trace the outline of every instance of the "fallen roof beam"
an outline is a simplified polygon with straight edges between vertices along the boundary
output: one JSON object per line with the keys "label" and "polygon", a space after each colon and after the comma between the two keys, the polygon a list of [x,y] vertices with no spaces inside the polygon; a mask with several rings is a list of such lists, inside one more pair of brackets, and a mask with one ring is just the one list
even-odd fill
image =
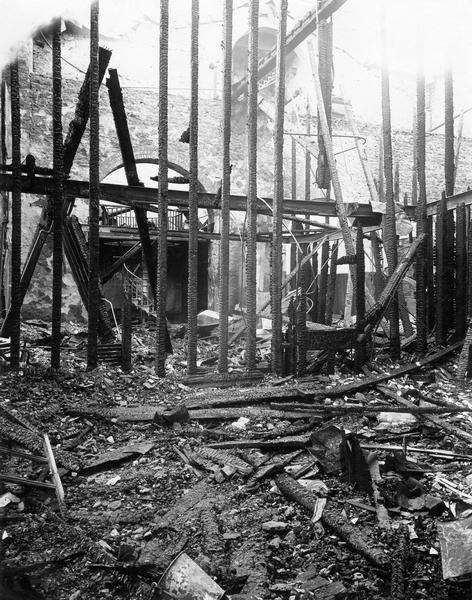
{"label": "fallen roof beam", "polygon": [[[328,18],[346,2],[346,0],[324,0],[318,7],[308,12],[294,27],[286,37],[285,52],[286,57],[312,33],[317,27],[319,21]],[[276,64],[276,45],[259,61],[257,77],[259,81],[274,69]],[[232,100],[236,100],[247,91],[247,80],[245,76],[244,78],[232,86]]]}
{"label": "fallen roof beam", "polygon": [[[133,207],[143,207],[152,212],[152,205],[157,205],[157,189],[142,187],[102,183],[100,187],[100,194],[101,200]],[[322,200],[305,201],[284,199],[283,204],[284,213],[336,217],[335,205],[332,201]],[[22,193],[26,194],[49,195],[54,191],[53,179],[46,177],[35,177],[32,182],[26,175],[21,177]],[[89,195],[89,182],[69,179],[64,182],[64,195],[77,198],[88,199]],[[198,208],[221,209],[221,202],[215,193],[198,192]],[[188,191],[169,189],[168,194],[169,205],[188,208]],[[348,216],[353,217],[362,216],[366,217],[374,215],[370,204],[351,203],[346,205]],[[230,210],[246,212],[246,196],[240,195],[230,195]],[[260,214],[272,214],[272,198],[264,198],[257,200],[256,210]],[[13,183],[12,175],[0,172],[0,190],[11,191]]]}

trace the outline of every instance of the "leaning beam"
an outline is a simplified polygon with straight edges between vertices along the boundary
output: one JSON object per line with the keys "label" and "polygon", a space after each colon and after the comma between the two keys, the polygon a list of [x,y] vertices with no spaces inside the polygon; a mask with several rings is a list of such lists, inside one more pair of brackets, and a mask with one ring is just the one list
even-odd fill
{"label": "leaning beam", "polygon": [[[285,56],[287,56],[298,46],[312,33],[316,30],[319,21],[327,19],[347,1],[345,0],[324,0],[320,5],[309,12],[299,21],[286,37]],[[274,69],[276,65],[277,49],[276,44],[266,56],[260,60],[257,72],[257,81],[263,78]],[[248,86],[245,78],[233,85],[232,94],[232,99],[235,100],[247,92]]]}

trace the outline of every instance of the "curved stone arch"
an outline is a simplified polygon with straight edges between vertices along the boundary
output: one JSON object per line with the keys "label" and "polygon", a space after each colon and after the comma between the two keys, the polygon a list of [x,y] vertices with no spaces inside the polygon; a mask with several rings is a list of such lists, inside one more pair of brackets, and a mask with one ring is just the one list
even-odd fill
{"label": "curved stone arch", "polygon": [[[100,170],[100,179],[102,180],[112,173],[125,167],[124,166],[121,155],[118,161],[113,161],[109,159],[105,161]],[[168,160],[168,167],[183,177],[189,178],[190,174],[188,170],[178,164]],[[136,163],[139,164],[145,163],[158,165],[160,160],[145,155],[141,155],[135,158]],[[208,222],[211,226],[215,222],[214,209],[207,209],[208,218]],[[199,179],[198,184],[198,191],[204,193],[208,192],[205,187]]]}

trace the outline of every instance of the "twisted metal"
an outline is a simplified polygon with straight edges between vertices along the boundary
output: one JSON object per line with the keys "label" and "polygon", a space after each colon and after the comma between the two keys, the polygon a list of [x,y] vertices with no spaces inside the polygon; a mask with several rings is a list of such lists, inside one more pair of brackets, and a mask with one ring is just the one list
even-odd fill
{"label": "twisted metal", "polygon": [[21,123],[20,100],[19,67],[17,57],[10,66],[11,106],[12,173],[13,177],[12,202],[11,262],[11,298],[10,357],[10,364],[12,369],[18,369],[20,365],[20,327],[21,293],[20,285],[21,281],[21,183]]}
{"label": "twisted metal", "polygon": [[166,346],[166,330],[167,270],[167,236],[168,224],[167,220],[168,198],[168,45],[169,23],[169,5],[168,0],[160,0],[160,25],[159,48],[159,102],[158,125],[158,156],[159,164],[158,175],[159,179],[158,200],[158,245],[156,315],[157,323],[156,356],[156,374],[161,377],[165,376]]}
{"label": "twisted metal", "polygon": [[52,331],[51,354],[51,369],[60,369],[61,319],[63,255],[63,142],[62,115],[62,83],[61,60],[61,19],[56,19],[53,24],[52,53],[53,99],[53,177],[54,183],[53,206],[53,270],[52,293]]}
{"label": "twisted metal", "polygon": [[256,362],[256,318],[257,284],[256,276],[257,250],[256,236],[257,228],[257,214],[256,210],[257,196],[257,128],[258,72],[258,38],[259,0],[250,0],[249,7],[248,87],[248,108],[247,137],[248,155],[247,159],[248,169],[247,204],[247,241],[246,264],[246,284],[247,336],[246,349],[248,370],[254,369]]}
{"label": "twisted metal", "polygon": [[188,322],[188,336],[187,369],[188,375],[196,372],[197,364],[197,322],[198,300],[198,230],[199,226],[198,213],[198,64],[199,48],[198,44],[199,24],[199,0],[192,0],[191,13],[191,75],[190,124],[189,165],[190,176],[189,195],[189,230],[188,253],[188,300],[187,304]]}
{"label": "twisted metal", "polygon": [[284,183],[283,174],[284,115],[285,95],[285,43],[287,23],[287,0],[280,0],[279,11],[279,24],[277,42],[275,106],[274,153],[274,188],[273,217],[272,254],[271,288],[272,336],[271,349],[272,371],[276,373],[282,373],[283,352],[282,321],[282,228]]}
{"label": "twisted metal", "polygon": [[90,187],[89,204],[89,271],[88,294],[88,333],[87,356],[87,369],[93,369],[98,365],[97,349],[100,294],[99,289],[99,218],[100,214],[99,199],[100,186],[99,155],[99,62],[98,55],[99,27],[99,1],[95,0],[91,5],[90,20],[90,129],[89,152],[89,183]]}
{"label": "twisted metal", "polygon": [[233,16],[233,0],[225,0],[223,11],[223,103],[222,126],[222,171],[221,194],[220,257],[219,306],[219,341],[218,372],[223,373],[227,372],[228,366],[228,328],[229,306],[229,253],[230,211],[229,201],[230,191],[230,175],[231,171],[230,160],[231,118],[231,90],[232,68],[232,38]]}

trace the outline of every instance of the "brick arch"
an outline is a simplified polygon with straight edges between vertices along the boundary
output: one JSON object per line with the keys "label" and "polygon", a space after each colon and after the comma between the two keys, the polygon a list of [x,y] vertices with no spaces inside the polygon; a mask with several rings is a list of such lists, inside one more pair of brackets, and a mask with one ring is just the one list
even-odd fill
{"label": "brick arch", "polygon": [[[115,171],[124,167],[121,155],[120,155],[118,160],[109,159],[104,162],[100,169],[100,179],[102,180]],[[190,174],[188,170],[178,164],[168,160],[168,167],[176,172],[181,176],[189,178]],[[145,155],[141,155],[135,158],[136,164],[144,163],[159,164],[159,160]],[[213,224],[215,220],[214,213],[214,209],[207,209],[209,223]],[[204,193],[208,192],[205,187],[199,179],[198,184],[198,191]]]}

